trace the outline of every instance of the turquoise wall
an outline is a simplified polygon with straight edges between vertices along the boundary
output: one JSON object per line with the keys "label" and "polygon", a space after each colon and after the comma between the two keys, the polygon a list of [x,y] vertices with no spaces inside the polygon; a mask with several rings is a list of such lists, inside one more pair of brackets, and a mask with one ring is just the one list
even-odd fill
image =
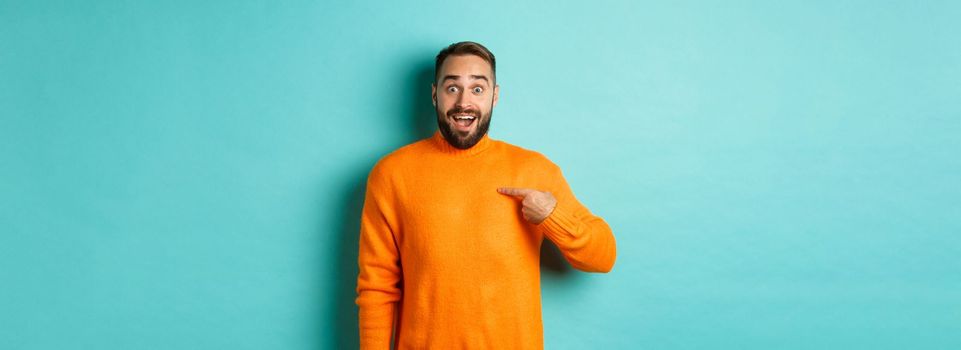
{"label": "turquoise wall", "polygon": [[614,227],[619,258],[610,275],[585,274],[571,269],[548,248],[542,278],[546,346],[550,349],[944,349],[961,347],[961,11],[958,1],[674,2],[450,2],[168,1],[1,1],[0,15],[0,349],[332,349],[357,347],[355,288],[358,223],[366,174],[381,155],[431,133],[436,126],[428,95],[435,53],[450,42],[473,39],[489,46],[499,59],[500,102],[493,115],[492,137],[540,151],[560,165],[580,200]]}

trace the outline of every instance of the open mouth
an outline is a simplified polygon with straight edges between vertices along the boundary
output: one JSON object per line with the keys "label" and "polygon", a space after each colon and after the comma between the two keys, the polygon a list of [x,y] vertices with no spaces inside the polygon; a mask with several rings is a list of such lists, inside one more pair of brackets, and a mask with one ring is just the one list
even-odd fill
{"label": "open mouth", "polygon": [[465,131],[469,131],[471,127],[475,121],[476,117],[473,115],[464,114],[460,115],[453,115],[454,123],[458,130]]}

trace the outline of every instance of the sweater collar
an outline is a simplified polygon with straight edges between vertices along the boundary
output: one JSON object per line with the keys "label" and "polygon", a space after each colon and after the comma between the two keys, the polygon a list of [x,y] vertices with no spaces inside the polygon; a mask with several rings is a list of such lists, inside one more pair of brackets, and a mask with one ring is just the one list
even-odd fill
{"label": "sweater collar", "polygon": [[490,148],[493,142],[489,137],[489,133],[485,133],[483,137],[473,146],[467,149],[460,149],[453,146],[446,140],[438,129],[431,138],[431,140],[435,147],[443,153],[452,155],[458,157],[467,157],[479,154]]}

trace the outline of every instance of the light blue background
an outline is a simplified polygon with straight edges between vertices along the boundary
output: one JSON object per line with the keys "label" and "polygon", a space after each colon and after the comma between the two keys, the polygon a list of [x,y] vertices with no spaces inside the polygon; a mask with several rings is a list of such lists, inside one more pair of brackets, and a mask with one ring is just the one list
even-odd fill
{"label": "light blue background", "polygon": [[961,5],[950,1],[641,2],[451,2],[0,1],[0,349],[327,349],[356,347],[355,281],[358,220],[366,174],[381,155],[431,133],[435,127],[428,93],[435,53],[450,42],[476,39],[498,56],[501,98],[493,116],[492,137],[542,152],[560,165],[579,199],[613,227],[618,243],[618,262],[610,274],[594,276],[549,263],[542,276],[545,337],[548,349],[944,349],[961,347],[961,204]]}

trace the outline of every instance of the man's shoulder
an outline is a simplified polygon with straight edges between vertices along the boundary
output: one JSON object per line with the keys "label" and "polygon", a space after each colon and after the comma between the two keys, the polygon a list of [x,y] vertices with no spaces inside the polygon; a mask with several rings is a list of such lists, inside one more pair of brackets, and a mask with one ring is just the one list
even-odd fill
{"label": "man's shoulder", "polygon": [[527,167],[541,168],[542,169],[546,168],[550,169],[557,168],[557,165],[541,152],[516,145],[503,141],[496,141],[508,156],[520,165]]}
{"label": "man's shoulder", "polygon": [[423,154],[423,147],[429,147],[429,139],[421,139],[402,146],[390,152],[378,159],[371,171],[371,175],[381,176],[396,172],[407,164],[415,160],[417,156]]}
{"label": "man's shoulder", "polygon": [[423,155],[430,147],[430,138],[425,138],[409,143],[394,150],[383,156],[379,161],[388,165],[396,165],[396,164],[415,160],[418,157]]}

